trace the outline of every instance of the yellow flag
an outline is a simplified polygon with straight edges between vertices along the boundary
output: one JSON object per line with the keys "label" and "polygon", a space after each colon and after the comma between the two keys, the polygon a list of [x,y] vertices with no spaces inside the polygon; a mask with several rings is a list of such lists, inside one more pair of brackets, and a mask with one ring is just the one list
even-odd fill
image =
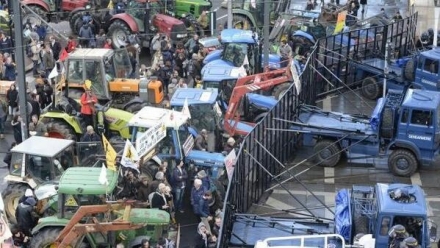
{"label": "yellow flag", "polygon": [[116,152],[110,143],[104,135],[102,135],[103,144],[104,146],[104,150],[106,154],[106,160],[107,168],[114,171],[117,171],[116,166],[116,160],[117,154]]}
{"label": "yellow flag", "polygon": [[113,1],[111,0],[110,0],[108,5],[107,8],[109,9],[113,9],[114,7]]}
{"label": "yellow flag", "polygon": [[335,27],[334,32],[333,34],[337,34],[341,32],[344,29],[346,20],[347,12],[348,11],[343,11],[338,14],[337,22]]}

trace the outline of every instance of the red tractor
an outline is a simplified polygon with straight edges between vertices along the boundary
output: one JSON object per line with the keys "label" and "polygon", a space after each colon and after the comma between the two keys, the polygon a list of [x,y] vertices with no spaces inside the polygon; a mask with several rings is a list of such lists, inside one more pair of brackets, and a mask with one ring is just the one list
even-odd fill
{"label": "red tractor", "polygon": [[[109,0],[21,0],[22,5],[25,5],[24,10],[25,14],[23,19],[25,20],[29,19],[30,21],[35,20],[42,18],[45,20],[52,21],[66,18],[73,12],[78,8],[83,9],[88,5],[97,2],[101,7],[105,8],[108,6]],[[35,16],[36,13],[39,16]]]}

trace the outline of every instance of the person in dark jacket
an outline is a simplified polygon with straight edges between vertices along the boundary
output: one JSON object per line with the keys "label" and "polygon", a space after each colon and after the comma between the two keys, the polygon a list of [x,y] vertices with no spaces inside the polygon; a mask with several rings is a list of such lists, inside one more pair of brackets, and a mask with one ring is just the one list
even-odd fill
{"label": "person in dark jacket", "polygon": [[6,94],[7,104],[8,102],[9,115],[13,116],[12,115],[16,112],[15,111],[18,106],[18,92],[16,89],[15,83],[14,85],[13,83],[7,91]]}
{"label": "person in dark jacket", "polygon": [[211,239],[211,235],[208,231],[205,224],[202,222],[198,223],[197,234],[194,241],[195,248],[207,248],[209,243]]}
{"label": "person in dark jacket", "polygon": [[170,206],[169,206],[165,195],[165,191],[166,185],[162,183],[160,183],[157,190],[152,197],[151,204],[151,208],[155,208],[167,211],[169,211]]}
{"label": "person in dark jacket", "polygon": [[11,122],[12,128],[13,126],[14,139],[16,143],[16,144],[20,144],[22,141],[22,135],[21,128],[22,120],[20,116],[18,115],[14,115],[13,119]]}
{"label": "person in dark jacket", "polygon": [[211,184],[209,176],[208,176],[204,170],[202,170],[197,173],[197,178],[201,180],[202,182],[202,186],[205,192],[211,190]]}
{"label": "person in dark jacket", "polygon": [[29,97],[28,96],[28,101],[31,105],[32,106],[32,110],[30,114],[30,116],[36,115],[37,117],[38,118],[39,118],[41,113],[39,101],[38,103],[37,99],[37,95],[35,93],[31,93]]}
{"label": "person in dark jacket", "polygon": [[56,41],[55,37],[54,36],[50,36],[49,40],[50,42],[50,47],[52,51],[54,60],[57,61],[59,58],[61,51],[61,46],[60,42]]}
{"label": "person in dark jacket", "polygon": [[98,134],[95,133],[93,126],[90,125],[86,127],[86,132],[81,138],[81,142],[100,142],[101,140],[101,139]]}
{"label": "person in dark jacket", "polygon": [[176,163],[177,166],[174,169],[171,176],[172,187],[174,195],[174,203],[176,211],[180,211],[182,213],[184,212],[183,207],[183,200],[186,186],[186,182],[188,178],[188,176],[187,172],[184,167],[183,169],[184,164],[182,160],[177,160]]}
{"label": "person in dark jacket", "polygon": [[82,48],[88,48],[90,43],[90,39],[94,39],[94,35],[92,29],[89,24],[90,23],[84,22],[80,29],[78,35],[79,33],[80,40],[80,44]]}
{"label": "person in dark jacket", "polygon": [[15,81],[16,77],[16,66],[13,62],[11,57],[7,57],[9,58],[6,58],[6,62],[4,64],[5,69],[4,74],[4,79],[10,81]]}
{"label": "person in dark jacket", "polygon": [[5,163],[6,163],[8,167],[8,171],[10,171],[11,161],[12,156],[11,149],[17,145],[17,143],[16,142],[12,142],[10,148],[9,148],[7,153],[3,160],[4,162]]}
{"label": "person in dark jacket", "polygon": [[196,136],[194,143],[195,143],[194,148],[194,150],[197,150],[206,151],[207,147],[207,139],[208,135],[207,130],[203,129],[202,129],[200,133]]}
{"label": "person in dark jacket", "polygon": [[195,179],[194,182],[193,187],[191,190],[191,198],[190,198],[193,209],[194,214],[198,215],[199,207],[200,202],[203,197],[205,190],[202,186],[202,181],[199,179]]}
{"label": "person in dark jacket", "polygon": [[148,189],[148,195],[152,193],[157,191],[159,184],[164,183],[165,179],[165,176],[163,172],[159,171],[155,174],[155,180],[154,180],[149,184]]}
{"label": "person in dark jacket", "polygon": [[149,199],[148,198],[149,194],[148,187],[148,178],[144,176],[142,176],[138,185],[137,194],[136,200],[141,202],[143,203],[147,203]]}
{"label": "person in dark jacket", "polygon": [[36,204],[36,202],[34,198],[28,197],[25,202],[20,203],[17,207],[15,214],[15,216],[17,220],[17,224],[21,232],[25,234],[26,236],[30,237],[32,236],[31,231],[36,225],[37,224],[37,220],[36,215],[34,211],[34,208]]}

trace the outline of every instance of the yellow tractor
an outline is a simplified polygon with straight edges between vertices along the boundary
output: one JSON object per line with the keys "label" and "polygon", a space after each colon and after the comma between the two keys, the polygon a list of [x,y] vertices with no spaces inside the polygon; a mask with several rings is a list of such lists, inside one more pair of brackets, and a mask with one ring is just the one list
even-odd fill
{"label": "yellow tractor", "polygon": [[[99,103],[104,104],[111,101],[111,107],[131,112],[137,112],[144,106],[161,104],[164,98],[163,84],[156,77],[136,79],[129,79],[129,76],[135,71],[132,67],[127,49],[120,49],[116,50],[110,49],[95,49],[80,48],[70,53],[64,63],[66,71],[64,78],[67,84],[69,97],[75,99],[79,99],[84,91],[84,82],[89,79],[92,83],[91,87],[98,99]],[[58,85],[60,90],[64,90],[66,86],[64,82]]]}

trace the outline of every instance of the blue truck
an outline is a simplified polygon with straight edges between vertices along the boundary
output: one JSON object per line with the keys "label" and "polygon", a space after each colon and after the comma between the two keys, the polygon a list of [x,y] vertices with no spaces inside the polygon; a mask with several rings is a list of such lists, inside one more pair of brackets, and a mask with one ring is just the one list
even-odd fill
{"label": "blue truck", "polygon": [[[255,244],[255,248],[263,248],[276,247],[280,248],[289,247],[333,247],[337,248],[354,247],[390,247],[392,240],[389,236],[389,231],[396,225],[403,225],[410,236],[416,238],[421,248],[431,247],[431,241],[436,239],[437,225],[429,220],[424,191],[418,185],[398,184],[385,184],[379,183],[375,185],[354,185],[350,188],[342,189],[336,193],[335,206],[335,215],[334,220],[324,220],[312,217],[299,219],[291,218],[266,218],[253,215],[237,214],[232,232],[234,233],[230,242],[232,246],[246,244]],[[358,240],[359,235],[363,237]]]}
{"label": "blue truck", "polygon": [[424,51],[416,55],[395,60],[390,60],[388,64],[388,76],[386,77],[385,69],[386,60],[378,58],[364,60],[360,62],[352,61],[351,64],[355,73],[354,81],[361,84],[361,91],[363,96],[369,99],[377,99],[382,93],[384,78],[387,78],[387,89],[402,89],[410,84],[412,88],[417,88],[436,91],[440,90],[440,78],[439,74],[440,54],[440,49],[434,49],[430,50]]}
{"label": "blue truck", "polygon": [[321,166],[333,167],[340,163],[343,153],[349,162],[356,163],[372,164],[377,168],[387,168],[396,176],[408,177],[412,175],[421,167],[438,167],[440,159],[440,92],[417,89],[406,89],[402,91],[396,90],[389,90],[385,98],[380,98],[370,118],[363,116],[351,115],[334,112],[326,112],[314,106],[301,105],[298,119],[291,125],[292,129],[302,133],[304,145],[314,146],[314,160]]}
{"label": "blue truck", "polygon": [[[228,79],[226,78],[236,79],[244,75],[258,73],[262,71],[262,57],[258,35],[256,33],[249,30],[231,29],[226,29],[221,32],[221,42],[223,46],[223,49],[213,51],[207,55],[203,61],[204,65],[202,69],[202,79],[205,88],[218,88],[219,80],[211,79],[216,78]],[[273,54],[269,54],[269,67],[272,69],[280,69],[280,56]]]}

